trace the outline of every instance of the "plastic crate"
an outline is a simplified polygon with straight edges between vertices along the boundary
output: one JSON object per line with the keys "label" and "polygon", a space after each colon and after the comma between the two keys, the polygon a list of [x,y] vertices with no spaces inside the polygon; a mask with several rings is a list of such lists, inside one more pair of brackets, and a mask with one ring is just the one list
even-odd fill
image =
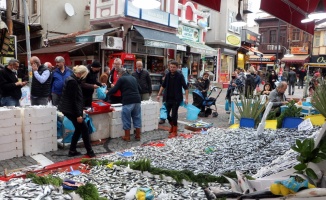
{"label": "plastic crate", "polygon": [[94,101],[92,102],[92,106],[93,112],[102,112],[100,113],[106,112],[110,112],[111,110],[110,111],[111,104],[100,100],[98,101]]}
{"label": "plastic crate", "polygon": [[265,129],[271,129],[276,130],[277,128],[277,120],[266,120],[265,123]]}
{"label": "plastic crate", "polygon": [[282,128],[298,128],[298,126],[303,120],[302,118],[296,117],[285,117],[283,120],[282,124]]}
{"label": "plastic crate", "polygon": [[310,118],[312,124],[318,126],[320,126],[324,124],[325,122],[325,117],[323,115],[319,114],[315,115],[309,115],[304,118],[306,119]]}
{"label": "plastic crate", "polygon": [[241,118],[240,121],[240,127],[254,128],[255,127],[255,123],[254,119],[250,118]]}

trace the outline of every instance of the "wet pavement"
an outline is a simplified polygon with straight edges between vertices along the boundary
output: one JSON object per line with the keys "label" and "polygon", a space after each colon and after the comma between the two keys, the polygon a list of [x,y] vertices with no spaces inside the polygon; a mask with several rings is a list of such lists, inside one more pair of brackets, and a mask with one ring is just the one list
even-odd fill
{"label": "wet pavement", "polygon": [[[112,153],[117,151],[121,151],[135,146],[139,146],[148,142],[162,140],[167,139],[168,133],[169,125],[166,121],[166,123],[159,125],[158,129],[151,131],[141,133],[141,141],[137,141],[133,139],[129,142],[125,142],[120,138],[109,139],[93,142],[92,146],[94,151],[98,155]],[[200,117],[197,119],[209,123],[213,123],[213,127],[225,128],[229,127],[229,114],[226,113],[224,109],[226,90],[227,89],[223,89],[222,92],[216,100],[218,116],[213,118],[211,114],[209,117]],[[38,165],[40,160],[36,161],[33,157],[29,156],[24,156],[0,161],[0,175],[5,175],[5,170],[12,171],[34,165]],[[69,146],[64,148],[58,148],[58,150],[42,154],[46,157],[44,163],[54,163],[71,159],[73,158],[68,157],[68,152]],[[184,129],[185,125],[192,122],[186,119],[186,109],[180,106],[179,112],[178,131],[179,133],[186,132],[191,132]],[[303,90],[296,88],[295,94],[287,97],[292,98],[302,98]],[[87,153],[81,143],[76,150],[80,151],[83,154]],[[189,94],[189,103],[192,103],[192,96],[193,95]],[[216,97],[218,93],[213,91],[212,97]],[[152,120],[159,120],[158,118]]]}

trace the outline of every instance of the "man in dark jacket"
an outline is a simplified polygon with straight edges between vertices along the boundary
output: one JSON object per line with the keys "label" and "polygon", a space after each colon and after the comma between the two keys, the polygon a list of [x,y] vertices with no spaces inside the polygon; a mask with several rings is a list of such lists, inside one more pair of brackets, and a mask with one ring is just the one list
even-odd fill
{"label": "man in dark jacket", "polygon": [[96,89],[102,86],[102,85],[105,86],[106,85],[105,83],[101,83],[97,80],[99,72],[101,69],[101,64],[99,63],[100,62],[95,60],[88,68],[89,72],[84,81],[83,79],[82,85],[82,89],[84,101],[84,107],[91,107],[93,92],[94,94],[94,89]]}
{"label": "man in dark jacket", "polygon": [[64,85],[65,79],[71,75],[72,74],[72,70],[65,66],[65,59],[61,56],[57,56],[55,59],[56,67],[54,71],[52,73],[52,86],[51,91],[52,103],[55,107],[56,106],[58,105],[62,94],[62,90]]}
{"label": "man in dark jacket", "polygon": [[[178,62],[174,61],[171,61],[169,65],[170,70],[166,76],[162,84],[158,93],[157,99],[159,100],[162,93],[165,88],[167,90],[164,92],[166,103],[166,107],[168,115],[168,120],[171,126],[169,138],[172,138],[178,136],[177,131],[178,127],[177,125],[178,115],[178,111],[180,104],[183,100],[183,94],[182,87],[185,91],[185,104],[189,103],[188,102],[188,87],[185,81],[183,74],[177,72],[178,66]],[[172,114],[170,114],[170,113],[172,109]]]}
{"label": "man in dark jacket", "polygon": [[84,65],[80,65],[73,68],[73,74],[66,78],[64,86],[62,93],[61,101],[59,103],[58,109],[72,122],[75,128],[74,134],[73,134],[69,151],[68,156],[77,156],[82,154],[76,150],[76,146],[78,141],[81,135],[83,140],[85,149],[87,150],[87,155],[91,157],[95,157],[96,156],[91,146],[90,137],[88,131],[88,127],[83,117],[83,96],[81,88],[81,82],[87,75],[89,73],[87,67],[83,66]]}
{"label": "man in dark jacket", "polygon": [[125,136],[121,138],[126,141],[130,141],[131,117],[132,119],[134,128],[136,129],[135,139],[140,140],[141,117],[141,100],[140,93],[141,89],[135,78],[127,73],[126,74],[125,68],[119,68],[118,71],[119,79],[116,83],[113,88],[112,87],[108,93],[109,97],[117,91],[120,90],[122,95],[122,116],[123,128],[125,132]]}
{"label": "man in dark jacket", "polygon": [[[291,66],[290,71],[288,74],[288,80],[287,78],[288,84],[288,88],[289,86],[288,93],[289,95],[293,95],[294,94],[295,86],[296,80],[297,82],[296,72],[294,72],[294,69],[296,68],[292,67]],[[291,93],[291,89],[292,87],[292,91]]]}
{"label": "man in dark jacket", "polygon": [[51,89],[51,74],[49,69],[43,65],[42,65],[40,60],[38,57],[34,56],[30,58],[30,65],[31,63],[33,73],[31,89],[31,104],[34,105],[47,105],[48,103],[48,99],[50,95]]}
{"label": "man in dark jacket", "polygon": [[299,72],[299,82],[298,89],[300,89],[300,85],[302,89],[303,88],[304,80],[304,79],[307,74],[307,73],[303,66],[302,66]]}
{"label": "man in dark jacket", "polygon": [[141,96],[141,100],[149,100],[150,97],[152,92],[151,78],[150,77],[148,71],[143,69],[143,65],[142,61],[137,61],[136,64],[136,71],[132,73],[132,76],[136,78],[137,81],[141,88],[141,93],[140,91]]}
{"label": "man in dark jacket", "polygon": [[18,81],[17,74],[17,70],[19,67],[19,61],[15,59],[11,59],[6,67],[2,70],[0,70],[0,90],[2,90],[2,94],[1,103],[2,106],[20,106],[20,105],[19,101],[22,95],[21,88],[27,84],[27,82]]}

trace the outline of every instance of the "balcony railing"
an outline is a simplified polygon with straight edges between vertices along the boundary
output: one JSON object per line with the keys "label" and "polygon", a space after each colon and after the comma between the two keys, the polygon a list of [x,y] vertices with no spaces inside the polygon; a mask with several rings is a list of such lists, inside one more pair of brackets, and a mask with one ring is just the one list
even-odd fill
{"label": "balcony railing", "polygon": [[259,50],[260,51],[264,53],[276,53],[277,50],[277,48],[280,53],[283,52],[282,46],[286,46],[285,45],[279,44],[280,45],[275,44],[271,44],[267,43],[268,44],[260,44],[258,48]]}

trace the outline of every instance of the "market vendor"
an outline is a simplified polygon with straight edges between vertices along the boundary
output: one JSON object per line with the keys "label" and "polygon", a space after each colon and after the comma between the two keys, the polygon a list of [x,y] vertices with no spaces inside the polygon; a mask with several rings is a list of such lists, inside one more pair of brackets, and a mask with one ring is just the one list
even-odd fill
{"label": "market vendor", "polygon": [[[274,90],[270,92],[269,97],[269,102],[272,102],[273,104],[273,109],[275,109],[280,107],[288,103],[288,101],[286,101],[286,96],[284,94],[287,88],[287,83],[285,81],[281,81]],[[279,108],[279,110],[280,111],[275,114],[278,116],[279,116],[281,112]]]}

